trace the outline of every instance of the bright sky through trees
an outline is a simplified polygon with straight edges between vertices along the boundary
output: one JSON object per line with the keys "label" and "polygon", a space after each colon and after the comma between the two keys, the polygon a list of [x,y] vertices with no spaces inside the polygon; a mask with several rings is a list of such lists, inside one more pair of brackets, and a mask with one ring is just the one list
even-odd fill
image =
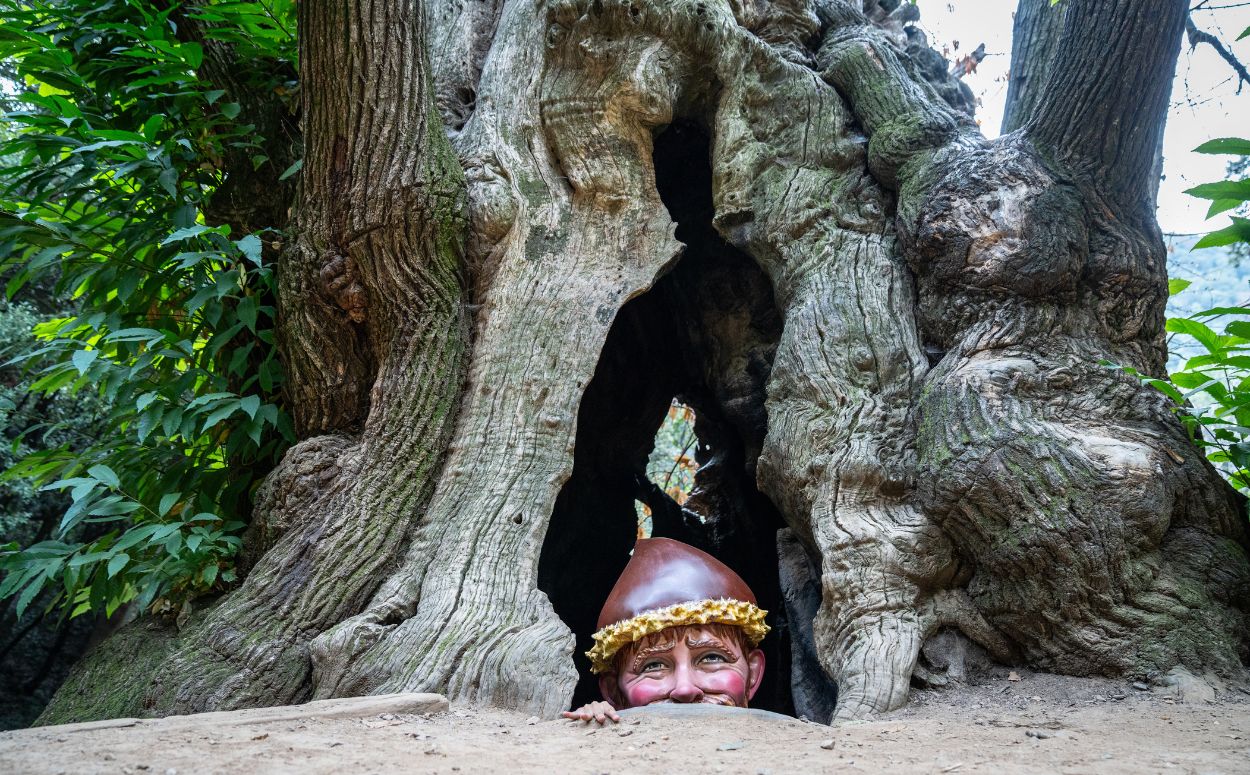
{"label": "bright sky through trees", "polygon": [[[1164,174],[1158,198],[1159,218],[1163,231],[1173,233],[1207,232],[1228,225],[1228,216],[1218,216],[1207,223],[1205,215],[1209,203],[1183,194],[1184,189],[1223,178],[1228,157],[1192,153],[1193,148],[1212,138],[1250,135],[1250,85],[1243,84],[1242,94],[1237,94],[1237,78],[1230,66],[1207,44],[1191,50],[1185,40],[1178,64],[1164,144]],[[921,27],[929,36],[931,44],[953,61],[985,42],[987,55],[975,72],[964,77],[981,102],[977,113],[985,134],[990,138],[999,134],[1007,88],[1013,14],[1017,3],[1000,0],[956,0],[952,2],[921,0]],[[1250,38],[1233,42],[1240,32],[1250,26],[1250,4],[1239,0],[1212,0],[1193,15],[1197,27],[1218,37],[1244,63],[1250,63]]]}

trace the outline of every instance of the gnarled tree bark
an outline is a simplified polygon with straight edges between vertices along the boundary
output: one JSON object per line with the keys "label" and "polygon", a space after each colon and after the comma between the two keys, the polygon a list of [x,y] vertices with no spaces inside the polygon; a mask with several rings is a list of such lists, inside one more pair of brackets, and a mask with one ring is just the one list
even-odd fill
{"label": "gnarled tree bark", "polygon": [[[712,213],[684,232],[703,265],[740,250],[769,279],[780,332],[730,303],[673,318],[700,321],[681,346],[695,349],[700,397],[750,459],[742,463],[791,530],[783,543],[819,570],[820,605],[813,622],[797,623],[838,692],[836,718],[854,718],[903,705],[922,644],[941,628],[958,628],[1000,660],[1078,675],[1146,675],[1182,664],[1194,670],[1239,671],[1249,655],[1250,547],[1243,504],[1188,442],[1165,399],[1103,360],[1157,375],[1163,367],[1164,252],[1153,211],[1152,175],[1186,8],[1176,0],[1065,0],[1057,14],[1025,0],[1008,135],[987,142],[940,69],[924,65],[894,3],[835,0],[511,0],[470,9],[455,1],[301,4],[307,152],[296,245],[283,261],[283,343],[301,435],[259,500],[257,537],[268,550],[246,581],[180,637],[146,693],[147,712],[216,708],[373,692],[424,690],[551,715],[567,706],[576,683],[572,633],[540,586],[542,564],[562,562],[542,547],[563,486],[574,477],[582,400],[596,372],[616,322],[651,314],[625,306],[663,281],[665,298],[707,304],[708,288],[673,267],[686,258],[656,184],[655,136],[678,126],[708,137]],[[443,118],[467,180],[469,301],[475,314],[462,394],[459,172],[436,125],[423,62],[422,19]],[[706,492],[695,500],[741,514],[742,496]],[[705,541],[715,550],[732,532],[711,513]],[[718,461],[701,480],[711,489],[727,480]],[[69,718],[63,696],[48,718]]]}

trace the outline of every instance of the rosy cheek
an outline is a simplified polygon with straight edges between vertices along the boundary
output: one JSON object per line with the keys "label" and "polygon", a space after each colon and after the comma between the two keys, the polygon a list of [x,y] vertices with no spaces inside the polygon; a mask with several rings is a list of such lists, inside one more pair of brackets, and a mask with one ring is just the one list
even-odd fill
{"label": "rosy cheek", "polygon": [[668,682],[644,678],[638,680],[627,686],[622,687],[624,697],[628,703],[628,707],[639,707],[667,697],[668,691]]}
{"label": "rosy cheek", "polygon": [[722,669],[707,674],[701,683],[701,687],[705,693],[725,695],[733,699],[737,705],[742,706],[746,704],[746,676],[737,670],[731,669]]}

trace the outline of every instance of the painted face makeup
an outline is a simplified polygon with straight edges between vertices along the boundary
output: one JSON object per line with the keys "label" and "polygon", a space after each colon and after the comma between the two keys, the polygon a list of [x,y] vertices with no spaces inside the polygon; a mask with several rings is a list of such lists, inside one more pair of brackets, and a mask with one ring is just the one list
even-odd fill
{"label": "painted face makeup", "polygon": [[606,675],[601,683],[606,697],[615,700],[618,708],[633,707],[663,702],[716,704],[730,706],[745,707],[758,688],[764,667],[763,653],[758,649],[747,651],[731,627],[709,625],[676,627],[648,636],[618,659],[618,673]]}

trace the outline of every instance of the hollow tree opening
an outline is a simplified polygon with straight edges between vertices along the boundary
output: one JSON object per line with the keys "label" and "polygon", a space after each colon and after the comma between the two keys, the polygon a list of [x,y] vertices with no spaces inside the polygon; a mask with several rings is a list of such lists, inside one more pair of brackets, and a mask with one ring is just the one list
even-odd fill
{"label": "hollow tree opening", "polygon": [[[767,709],[791,713],[788,629],[778,579],[776,532],[783,525],[778,511],[755,487],[755,464],[766,429],[765,385],[781,328],[770,283],[751,258],[725,242],[713,229],[708,136],[694,124],[679,122],[657,134],[654,151],[657,188],[677,226],[676,237],[686,246],[679,261],[650,291],[626,304],[612,327],[579,409],[574,470],[556,502],[540,561],[539,585],[578,639],[574,658],[580,675],[573,706],[600,697],[583,652],[589,648],[599,610],[628,559],[637,533],[636,500],[646,504],[652,512],[652,535],[683,540],[713,554],[739,572],[755,592],[774,629],[762,644],[767,660],[764,683],[752,704]],[[698,443],[694,489],[683,507],[646,479],[645,472],[656,434],[675,398],[695,412]]]}

